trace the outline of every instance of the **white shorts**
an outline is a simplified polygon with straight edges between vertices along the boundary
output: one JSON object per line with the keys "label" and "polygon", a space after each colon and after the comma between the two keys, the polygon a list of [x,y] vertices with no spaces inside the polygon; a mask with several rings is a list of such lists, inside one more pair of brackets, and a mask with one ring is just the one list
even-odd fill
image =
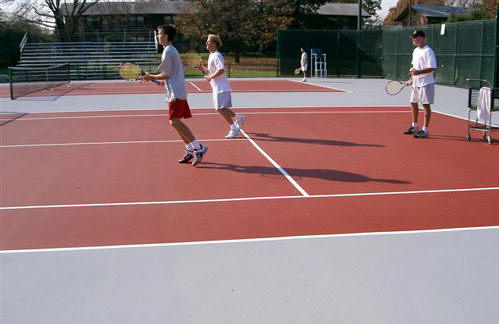
{"label": "white shorts", "polygon": [[412,87],[411,95],[410,100],[411,103],[432,104],[434,103],[435,88],[434,84],[428,84],[428,85],[421,87]]}
{"label": "white shorts", "polygon": [[218,92],[212,94],[213,101],[214,105],[214,108],[218,110],[221,109],[226,108],[230,108],[232,107],[231,98],[231,92]]}
{"label": "white shorts", "polygon": [[304,65],[302,65],[301,68],[302,71],[305,72],[307,71],[308,65],[306,64]]}

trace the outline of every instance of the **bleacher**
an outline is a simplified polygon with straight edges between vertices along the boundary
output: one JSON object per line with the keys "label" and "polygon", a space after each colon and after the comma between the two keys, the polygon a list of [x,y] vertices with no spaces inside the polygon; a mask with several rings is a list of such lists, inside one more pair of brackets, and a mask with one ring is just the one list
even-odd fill
{"label": "bleacher", "polygon": [[17,66],[24,67],[34,67],[49,66],[64,63],[70,63],[70,68],[71,80],[82,80],[115,79],[119,78],[116,70],[121,62],[133,62],[140,65],[146,70],[154,70],[157,66],[160,59],[158,56],[154,41],[152,38],[150,41],[94,41],[59,43],[31,43],[27,40],[20,49],[20,60]]}

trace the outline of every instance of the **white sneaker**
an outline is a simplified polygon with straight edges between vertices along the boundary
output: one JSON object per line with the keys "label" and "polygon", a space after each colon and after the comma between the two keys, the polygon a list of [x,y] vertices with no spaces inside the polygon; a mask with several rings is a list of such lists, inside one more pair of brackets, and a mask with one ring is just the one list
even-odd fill
{"label": "white sneaker", "polygon": [[304,78],[300,81],[305,82],[307,81],[306,78]]}
{"label": "white sneaker", "polygon": [[224,137],[227,139],[232,139],[236,137],[241,134],[241,130],[239,129],[231,129],[229,133]]}
{"label": "white sneaker", "polygon": [[237,126],[241,129],[242,128],[244,123],[246,119],[246,116],[242,115],[236,115],[235,120],[234,122],[236,126]]}

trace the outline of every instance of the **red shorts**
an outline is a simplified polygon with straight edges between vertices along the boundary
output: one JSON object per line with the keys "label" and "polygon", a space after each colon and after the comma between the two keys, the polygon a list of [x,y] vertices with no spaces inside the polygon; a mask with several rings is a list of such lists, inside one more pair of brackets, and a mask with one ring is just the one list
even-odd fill
{"label": "red shorts", "polygon": [[180,119],[183,118],[188,118],[192,117],[188,103],[186,99],[179,99],[168,103],[169,111],[169,119],[171,120],[174,118]]}

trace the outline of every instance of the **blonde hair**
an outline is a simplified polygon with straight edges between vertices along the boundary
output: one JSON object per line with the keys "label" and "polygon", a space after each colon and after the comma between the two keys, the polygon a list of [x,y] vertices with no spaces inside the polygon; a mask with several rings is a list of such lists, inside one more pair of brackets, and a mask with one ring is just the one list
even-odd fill
{"label": "blonde hair", "polygon": [[214,34],[209,34],[207,40],[213,42],[217,44],[217,48],[219,48],[223,45],[222,44],[221,40],[219,36]]}

